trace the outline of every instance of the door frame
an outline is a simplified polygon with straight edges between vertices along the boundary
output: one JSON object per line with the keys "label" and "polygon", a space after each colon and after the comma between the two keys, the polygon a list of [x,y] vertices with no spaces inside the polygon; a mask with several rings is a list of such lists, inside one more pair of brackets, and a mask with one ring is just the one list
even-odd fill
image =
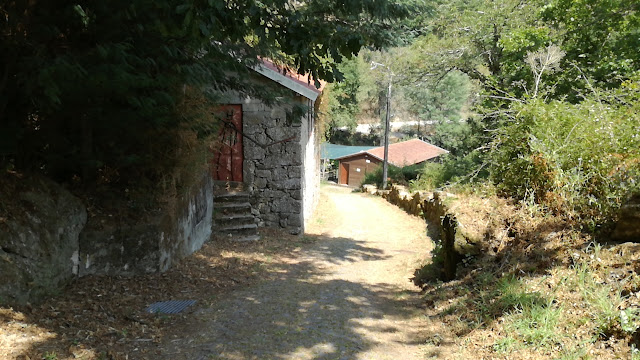
{"label": "door frame", "polygon": [[244,148],[242,132],[243,130],[243,117],[242,104],[227,104],[217,107],[214,113],[221,115],[216,147],[212,148],[211,171],[213,179],[217,181],[242,182],[244,177]]}

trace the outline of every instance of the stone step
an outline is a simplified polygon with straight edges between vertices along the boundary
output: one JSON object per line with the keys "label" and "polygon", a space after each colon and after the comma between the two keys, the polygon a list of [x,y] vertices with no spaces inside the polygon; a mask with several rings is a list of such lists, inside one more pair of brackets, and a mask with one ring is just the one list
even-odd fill
{"label": "stone step", "polygon": [[234,192],[230,193],[219,194],[214,196],[214,204],[229,203],[245,202],[249,202],[250,198],[249,193],[243,192]]}
{"label": "stone step", "polygon": [[225,216],[251,214],[252,208],[250,202],[230,202],[226,203],[214,203],[214,215],[213,213],[214,218],[221,216]]}
{"label": "stone step", "polygon": [[259,240],[258,229],[250,201],[250,194],[244,191],[244,184],[231,182],[216,182],[214,185],[214,212],[213,216],[214,224],[214,236],[222,238],[226,238],[235,241],[254,241]]}
{"label": "stone step", "polygon": [[260,235],[256,234],[252,235],[238,236],[233,237],[234,242],[235,241],[242,242],[247,242],[260,240]]}
{"label": "stone step", "polygon": [[234,214],[230,215],[228,214],[218,213],[214,215],[214,226],[220,227],[224,228],[230,226],[237,226],[255,224],[255,217],[249,213],[250,214]]}
{"label": "stone step", "polygon": [[220,234],[214,234],[214,238],[218,239],[222,239],[225,238],[228,240],[230,240],[238,242],[244,242],[257,241],[261,239],[260,235],[256,234],[250,235],[236,235],[226,234],[228,235]]}

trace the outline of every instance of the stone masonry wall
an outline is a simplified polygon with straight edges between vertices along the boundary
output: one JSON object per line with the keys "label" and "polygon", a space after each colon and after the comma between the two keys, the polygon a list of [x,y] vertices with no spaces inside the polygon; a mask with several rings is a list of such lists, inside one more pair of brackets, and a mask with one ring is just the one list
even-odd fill
{"label": "stone masonry wall", "polygon": [[304,229],[303,214],[303,196],[304,152],[307,141],[301,141],[301,136],[305,136],[308,132],[307,121],[296,122],[287,118],[287,110],[286,105],[269,107],[254,99],[246,99],[242,101],[243,121],[243,133],[260,144],[256,144],[249,140],[244,139],[244,156],[243,171],[244,181],[252,196],[252,205],[260,226],[287,228],[293,234],[301,233]]}

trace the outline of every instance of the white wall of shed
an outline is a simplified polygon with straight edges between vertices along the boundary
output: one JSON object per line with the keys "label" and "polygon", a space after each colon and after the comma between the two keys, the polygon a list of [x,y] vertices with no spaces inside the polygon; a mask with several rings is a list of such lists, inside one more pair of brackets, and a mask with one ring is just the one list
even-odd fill
{"label": "white wall of shed", "polygon": [[303,177],[302,181],[303,201],[303,219],[304,227],[306,228],[313,214],[315,208],[318,202],[320,186],[320,151],[317,140],[317,136],[315,124],[314,102],[309,100],[307,104],[309,108],[306,118],[302,120],[302,136],[300,137],[301,147],[304,151],[303,158]]}

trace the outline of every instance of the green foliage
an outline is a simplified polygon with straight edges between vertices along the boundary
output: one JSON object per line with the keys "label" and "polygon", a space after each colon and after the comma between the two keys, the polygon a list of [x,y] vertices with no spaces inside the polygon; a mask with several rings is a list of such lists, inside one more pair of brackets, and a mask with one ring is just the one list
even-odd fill
{"label": "green foliage", "polygon": [[626,78],[640,70],[640,55],[637,50],[640,45],[640,6],[636,0],[554,0],[544,7],[541,14],[546,24],[556,29],[559,33],[560,42],[558,42],[566,53],[564,72],[558,75],[555,81],[557,85],[556,94],[568,94],[574,101],[579,99],[579,91],[589,88],[584,77],[592,79],[600,86],[608,88],[619,87]]}
{"label": "green foliage", "polygon": [[[636,50],[640,45],[640,6],[634,0],[555,0],[549,3],[535,0],[488,3],[480,0],[468,1],[453,0],[440,3],[434,10],[433,32],[420,38],[411,46],[419,51],[411,62],[415,77],[431,76],[457,69],[479,81],[487,93],[503,97],[523,98],[534,89],[534,78],[532,72],[521,62],[527,55],[554,44],[558,45],[566,55],[563,61],[558,64],[562,71],[544,76],[549,86],[549,96],[558,99],[566,96],[573,102],[580,101],[580,94],[589,87],[584,78],[591,78],[599,87],[610,88],[619,87],[623,81],[640,70],[639,54]],[[495,108],[505,104],[498,98],[484,98],[485,105]]]}
{"label": "green foliage", "polygon": [[637,82],[629,82],[623,91],[596,94],[575,105],[560,101],[544,102],[537,100],[514,106],[515,116],[511,123],[497,133],[490,156],[490,166],[491,178],[502,193],[520,200],[532,195],[536,201],[555,211],[589,221],[592,225],[604,223],[613,219],[622,202],[629,193],[638,187],[637,180],[640,173],[640,121],[638,117],[639,95]]}
{"label": "green foliage", "polygon": [[43,359],[46,360],[57,360],[58,358],[57,354],[54,352],[47,352],[43,355]]}
{"label": "green foliage", "polygon": [[[389,164],[388,169],[388,178],[391,184],[407,185],[410,180],[417,175],[417,166],[409,166],[401,168]],[[373,171],[366,174],[362,184],[371,184],[375,185],[379,188],[382,188],[382,165],[378,165]]]}
{"label": "green foliage", "polygon": [[497,306],[503,311],[530,308],[537,306],[545,306],[548,304],[548,300],[543,298],[539,293],[531,292],[527,292],[523,290],[522,282],[514,276],[509,275],[499,279],[497,285],[497,291],[500,296],[497,302]]}
{"label": "green foliage", "polygon": [[[638,189],[639,165],[638,93],[640,5],[632,0],[555,0],[549,3],[536,0],[496,2],[451,0],[434,4],[429,30],[404,49],[396,50],[395,72],[401,74],[403,90],[413,105],[413,111],[420,116],[454,120],[453,110],[469,89],[455,74],[462,74],[475,82],[480,96],[472,100],[474,116],[469,122],[440,121],[428,136],[430,141],[452,152],[441,164],[427,164],[413,188],[437,188],[449,183],[459,183],[485,177],[489,168],[492,180],[501,194],[530,202],[577,220],[592,229],[614,221],[620,205],[630,193]],[[485,154],[478,150],[489,147],[491,151]],[[414,84],[429,84],[423,90]]]}
{"label": "green foliage", "polygon": [[322,115],[327,118],[327,128],[326,130],[329,134],[328,139],[336,132],[338,128],[345,127],[352,133],[356,126],[356,117],[360,110],[358,95],[360,91],[363,61],[358,57],[356,57],[343,61],[338,67],[342,74],[342,78],[338,81],[328,85],[325,90],[327,94],[327,113]]}
{"label": "green foliage", "polygon": [[522,281],[511,275],[508,275],[499,279],[491,297],[497,296],[496,300],[485,312],[496,318],[502,316],[504,320],[504,327],[509,335],[497,341],[494,345],[494,351],[507,353],[513,349],[528,346],[536,348],[549,347],[561,342],[563,335],[557,331],[557,327],[562,318],[562,309],[556,305],[553,299],[543,296],[537,292],[528,292]]}
{"label": "green foliage", "polygon": [[92,183],[103,172],[116,172],[123,183],[144,178],[155,181],[174,165],[171,160],[180,157],[175,131],[192,130],[205,137],[215,131],[215,121],[211,114],[211,106],[222,102],[221,95],[230,89],[273,104],[284,93],[249,81],[250,69],[262,57],[292,66],[297,71],[329,80],[339,77],[337,66],[343,58],[355,55],[364,46],[381,47],[394,41],[392,23],[418,9],[411,3],[380,0],[337,1],[315,0],[293,5],[287,0],[196,1],[172,0],[115,1],[70,3],[58,1],[40,3],[23,1],[5,2],[0,7],[2,18],[0,44],[0,161],[3,167],[41,170],[59,179],[79,179]]}
{"label": "green foliage", "polygon": [[550,347],[562,342],[563,334],[557,329],[562,313],[562,308],[555,307],[551,300],[548,304],[540,305],[526,306],[516,310],[505,320],[505,329],[510,333],[514,333],[513,337],[517,339],[521,344],[531,346],[535,348],[544,347]]}
{"label": "green foliage", "polygon": [[472,117],[462,121],[447,121],[439,123],[435,126],[434,134],[427,137],[430,142],[449,151],[451,155],[458,157],[464,156],[469,154],[477,149],[482,147],[489,139],[485,132],[485,125],[480,117]]}
{"label": "green foliage", "polygon": [[406,94],[410,100],[410,106],[420,120],[429,121],[435,121],[439,123],[458,122],[462,117],[461,112],[463,107],[468,101],[470,90],[470,84],[467,76],[457,70],[446,74],[442,77],[406,86]]}
{"label": "green foliage", "polygon": [[437,162],[429,162],[424,165],[421,171],[416,180],[411,182],[411,188],[417,190],[426,190],[439,188],[443,186],[450,179],[446,173],[445,166],[443,163]]}
{"label": "green foliage", "polygon": [[[375,170],[366,174],[362,184],[370,184],[375,185],[379,188],[382,188],[382,181],[383,183],[382,174],[383,170],[381,165],[373,169]],[[400,168],[390,165],[388,167],[388,178],[391,183],[399,184],[403,184],[405,181],[404,176]]]}
{"label": "green foliage", "polygon": [[424,165],[416,179],[410,182],[412,189],[419,190],[431,190],[443,187],[445,185],[454,183],[463,184],[486,178],[488,174],[482,167],[483,161],[483,154],[478,151],[473,151],[465,155],[456,157],[448,155],[441,156],[441,162],[429,162]]}
{"label": "green foliage", "polygon": [[372,128],[369,133],[352,132],[347,130],[334,130],[329,136],[327,140],[331,143],[344,145],[363,146],[379,146],[381,139],[381,133],[380,129]]}
{"label": "green foliage", "polygon": [[[584,302],[588,307],[591,316],[590,323],[593,327],[595,337],[602,337],[607,338],[613,335],[621,334],[626,335],[632,335],[640,326],[640,309],[633,307],[624,309],[620,309],[620,304],[622,304],[624,299],[620,289],[613,289],[611,286],[598,283],[594,274],[595,272],[588,261],[582,260],[575,265],[573,276],[570,280],[569,284],[576,289],[578,289]],[[601,246],[596,244],[588,249],[595,261],[599,261]]]}
{"label": "green foliage", "polygon": [[440,3],[436,10],[432,34],[423,37],[414,43],[414,47],[420,51],[413,63],[418,76],[441,74],[456,69],[479,81],[488,89],[511,87],[514,79],[520,79],[528,74],[519,67],[508,68],[505,64],[521,61],[528,51],[533,50],[544,43],[545,31],[537,22],[538,9],[542,2],[534,0],[522,1],[511,0],[499,2],[488,2],[480,0],[465,1],[454,0]]}

